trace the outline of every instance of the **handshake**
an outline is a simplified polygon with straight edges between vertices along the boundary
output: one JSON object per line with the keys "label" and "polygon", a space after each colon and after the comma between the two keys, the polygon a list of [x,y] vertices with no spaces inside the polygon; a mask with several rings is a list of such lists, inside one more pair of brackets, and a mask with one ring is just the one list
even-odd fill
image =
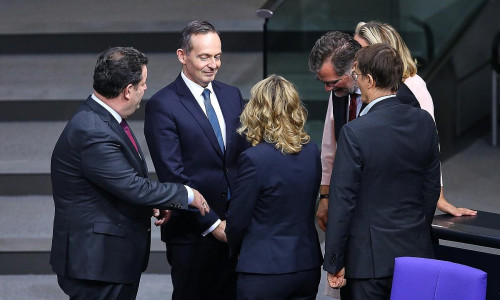
{"label": "handshake", "polygon": [[[194,194],[194,199],[189,205],[199,209],[202,216],[203,216],[210,211],[209,205],[204,198],[198,191],[193,188],[191,188]],[[153,209],[153,215],[156,219],[155,224],[156,226],[160,226],[166,223],[170,219],[171,215],[170,210],[165,210]],[[211,232],[217,239],[223,242],[227,242],[225,232],[225,228],[226,222],[222,220],[219,225]]]}
{"label": "handshake", "polygon": [[[200,212],[202,216],[203,216],[210,211],[208,204],[204,198],[198,191],[193,188],[190,189],[193,191],[194,196],[193,200],[189,205],[199,209]],[[160,210],[155,208],[154,210],[153,208],[153,215],[156,219],[155,224],[156,226],[160,226],[164,224],[170,219],[171,215],[171,214],[170,210],[166,210],[164,209]]]}

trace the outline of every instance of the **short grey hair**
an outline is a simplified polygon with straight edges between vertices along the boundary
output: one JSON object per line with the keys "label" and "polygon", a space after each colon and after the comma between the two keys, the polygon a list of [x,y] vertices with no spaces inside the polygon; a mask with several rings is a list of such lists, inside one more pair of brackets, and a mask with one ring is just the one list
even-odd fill
{"label": "short grey hair", "polygon": [[330,31],[319,38],[311,51],[309,59],[309,68],[311,72],[317,73],[328,58],[330,60],[336,73],[340,76],[349,72],[352,66],[356,52],[361,48],[360,44],[352,38],[349,34],[337,31]]}
{"label": "short grey hair", "polygon": [[193,47],[191,41],[191,36],[199,34],[205,34],[210,32],[218,34],[218,33],[213,25],[206,21],[196,20],[190,22],[187,26],[182,29],[178,49],[183,49],[188,55]]}

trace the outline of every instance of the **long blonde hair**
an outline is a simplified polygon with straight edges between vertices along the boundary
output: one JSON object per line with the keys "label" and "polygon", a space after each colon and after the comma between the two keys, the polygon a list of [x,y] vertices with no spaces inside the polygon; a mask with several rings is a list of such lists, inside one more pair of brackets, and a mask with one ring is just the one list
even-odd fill
{"label": "long blonde hair", "polygon": [[386,43],[393,47],[398,52],[402,59],[404,67],[403,72],[403,81],[407,78],[414,76],[417,72],[417,68],[415,60],[412,57],[410,51],[399,34],[391,25],[374,21],[358,23],[355,30],[355,34],[364,39],[371,45],[379,43]]}
{"label": "long blonde hair", "polygon": [[240,117],[241,125],[237,130],[239,134],[245,134],[247,139],[254,147],[263,141],[274,144],[276,149],[280,149],[283,154],[293,154],[301,151],[302,145],[306,144],[310,141],[310,137],[306,132],[304,128],[307,117],[307,112],[301,101],[297,91],[293,84],[282,77],[277,75],[271,75],[265,79],[258,82],[251,90],[251,96]]}

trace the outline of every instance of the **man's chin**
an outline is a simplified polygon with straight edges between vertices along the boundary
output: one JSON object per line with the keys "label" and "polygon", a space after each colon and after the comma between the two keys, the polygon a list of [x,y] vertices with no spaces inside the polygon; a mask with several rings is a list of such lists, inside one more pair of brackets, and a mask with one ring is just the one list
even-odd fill
{"label": "man's chin", "polygon": [[343,97],[347,96],[349,94],[347,90],[343,89],[341,90],[334,91],[332,92],[336,95],[335,96],[340,98]]}

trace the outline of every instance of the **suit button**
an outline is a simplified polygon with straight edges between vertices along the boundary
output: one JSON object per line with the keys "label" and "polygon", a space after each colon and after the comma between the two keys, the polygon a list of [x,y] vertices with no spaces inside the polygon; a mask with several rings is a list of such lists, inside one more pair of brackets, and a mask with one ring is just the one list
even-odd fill
{"label": "suit button", "polygon": [[149,229],[146,231],[150,232],[151,230],[151,228],[147,228]]}
{"label": "suit button", "polygon": [[334,266],[336,265],[336,257],[334,257],[336,256],[332,257],[331,261],[331,265]]}
{"label": "suit button", "polygon": [[224,197],[226,197],[227,196],[227,192],[222,192],[221,196]]}

